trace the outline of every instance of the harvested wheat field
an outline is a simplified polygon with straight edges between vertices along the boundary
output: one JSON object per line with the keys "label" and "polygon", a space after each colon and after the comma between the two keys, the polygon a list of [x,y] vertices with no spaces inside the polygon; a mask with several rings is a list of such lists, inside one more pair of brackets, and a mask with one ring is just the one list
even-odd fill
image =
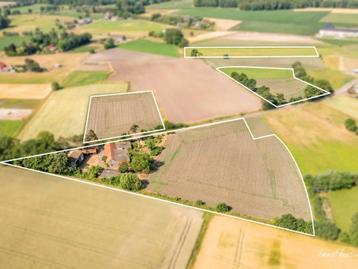
{"label": "harvested wheat field", "polygon": [[56,138],[61,137],[70,137],[76,135],[83,135],[85,128],[87,110],[90,96],[98,94],[118,93],[127,91],[127,83],[115,83],[109,84],[102,83],[98,84],[66,88],[52,93],[46,100],[42,106],[37,110],[35,114],[21,131],[17,138],[24,140],[30,139],[36,137],[41,131],[48,131],[54,134]]}
{"label": "harvested wheat field", "polygon": [[[98,139],[105,139],[115,137],[117,137],[131,133],[141,133],[152,130],[157,129],[158,126],[163,126],[159,130],[164,128],[154,97],[153,92],[140,92],[136,93],[113,94],[105,96],[92,96],[91,99],[88,114],[86,129],[86,135],[91,129],[95,133]],[[133,131],[129,130],[135,125],[137,126],[137,130]]]}
{"label": "harvested wheat field", "polygon": [[215,206],[219,203],[223,202],[232,207],[234,212],[244,215],[268,220],[289,213],[307,220],[311,219],[308,199],[305,193],[305,188],[293,160],[281,142],[274,136],[256,140],[252,139],[243,120],[238,120],[230,122],[221,123],[189,130],[185,130],[168,136],[165,149],[158,159],[165,164],[150,176],[149,190],[174,197],[179,197],[193,201],[202,200],[210,206]]}
{"label": "harvested wheat field", "polygon": [[0,99],[42,99],[46,98],[51,91],[51,86],[48,84],[0,84]]}
{"label": "harvested wheat field", "polygon": [[291,268],[294,269],[314,269],[318,268],[333,269],[346,269],[355,268],[358,263],[357,249],[347,246],[338,244],[312,237],[247,222],[219,216],[215,216],[210,222],[200,250],[193,268],[196,269],[211,269],[254,268],[277,269]]}
{"label": "harvested wheat field", "polygon": [[180,269],[185,268],[194,245],[202,223],[202,212],[140,197],[104,188],[67,180],[61,178],[16,168],[0,166],[0,212],[1,216],[0,227],[0,268],[129,268],[175,268]]}
{"label": "harvested wheat field", "polygon": [[[143,53],[131,52],[119,49],[107,51],[103,53],[98,53],[87,60],[90,61],[101,60],[106,61],[110,60],[115,71],[108,80],[117,81],[130,81],[131,90],[153,90],[162,113],[168,120],[175,122],[185,122],[189,123],[196,122],[218,117],[232,115],[260,110],[261,108],[261,100],[247,91],[236,83],[225,78],[214,69],[201,60],[185,59],[175,59],[150,55]],[[150,62],[150,68],[147,67]]]}

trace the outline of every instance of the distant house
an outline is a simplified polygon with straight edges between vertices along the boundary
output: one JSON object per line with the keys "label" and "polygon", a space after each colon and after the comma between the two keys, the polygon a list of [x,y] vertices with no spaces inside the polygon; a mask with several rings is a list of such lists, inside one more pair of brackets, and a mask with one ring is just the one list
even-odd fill
{"label": "distant house", "polygon": [[4,63],[5,62],[0,62],[0,72],[13,72],[14,70],[12,66],[9,66]]}
{"label": "distant house", "polygon": [[87,18],[77,19],[77,24],[79,25],[83,25],[92,23],[92,19],[89,17],[85,17]]}
{"label": "distant house", "polygon": [[332,25],[331,24],[327,24],[324,28],[320,29],[319,34],[319,36],[324,37],[332,37],[341,39],[342,38],[351,38],[358,37],[358,29],[356,28],[336,28]]}
{"label": "distant house", "polygon": [[81,150],[73,150],[69,152],[68,155],[67,155],[70,160],[72,166],[80,166],[84,159],[84,156]]}

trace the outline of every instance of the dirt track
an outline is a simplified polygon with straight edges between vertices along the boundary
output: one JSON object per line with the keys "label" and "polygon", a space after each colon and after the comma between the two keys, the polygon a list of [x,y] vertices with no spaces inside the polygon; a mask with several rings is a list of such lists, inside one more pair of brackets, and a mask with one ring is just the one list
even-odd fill
{"label": "dirt track", "polygon": [[168,120],[176,122],[197,122],[213,118],[255,111],[261,109],[261,102],[258,98],[239,86],[235,83],[221,74],[201,60],[183,59],[175,59],[140,53],[132,52],[117,49],[105,52],[92,57],[87,61],[111,61],[115,72],[111,75],[110,80],[130,81],[131,85],[131,90],[152,90],[154,91],[162,113]]}

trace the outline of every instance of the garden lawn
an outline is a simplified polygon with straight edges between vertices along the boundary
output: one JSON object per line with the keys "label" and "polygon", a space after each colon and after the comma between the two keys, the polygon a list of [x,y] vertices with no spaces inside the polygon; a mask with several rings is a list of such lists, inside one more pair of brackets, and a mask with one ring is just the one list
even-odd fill
{"label": "garden lawn", "polygon": [[119,46],[121,48],[130,50],[143,52],[161,55],[173,57],[178,57],[179,55],[178,49],[176,46],[163,43],[155,42],[147,40],[138,40],[134,41],[128,42]]}
{"label": "garden lawn", "polygon": [[325,24],[319,21],[329,13],[325,12],[296,12],[289,10],[267,11],[243,11],[233,8],[189,8],[180,10],[178,14],[182,14],[194,16],[208,17],[239,20],[243,22],[235,29],[240,30],[265,32],[288,33],[306,35],[313,35]]}
{"label": "garden lawn", "polygon": [[348,231],[351,223],[352,217],[355,213],[358,213],[358,187],[353,187],[355,188],[328,192],[328,199],[332,212],[334,220],[338,227],[345,231]]}
{"label": "garden lawn", "polygon": [[65,78],[62,84],[63,87],[69,87],[80,86],[102,82],[107,79],[110,74],[110,72],[104,71],[73,71]]}
{"label": "garden lawn", "polygon": [[19,130],[20,130],[24,123],[23,121],[19,120],[0,120],[0,136],[15,136]]}

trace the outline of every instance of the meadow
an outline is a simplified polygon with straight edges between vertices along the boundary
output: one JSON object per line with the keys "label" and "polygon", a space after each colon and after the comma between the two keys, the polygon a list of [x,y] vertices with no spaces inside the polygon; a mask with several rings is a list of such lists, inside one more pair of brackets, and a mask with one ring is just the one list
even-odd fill
{"label": "meadow", "polygon": [[0,194],[0,213],[2,217],[0,225],[0,245],[2,250],[0,254],[1,265],[5,268],[110,268],[137,269],[154,268],[170,268],[177,269],[185,267],[189,259],[202,223],[202,212],[162,202],[134,196],[130,194],[72,181],[23,169],[1,166],[0,171],[1,187]]}
{"label": "meadow", "polygon": [[41,131],[48,131],[53,133],[57,137],[66,137],[83,134],[84,130],[89,99],[91,95],[112,93],[123,92],[127,91],[127,83],[116,83],[108,84],[102,83],[76,87],[66,88],[52,93],[46,100],[44,104],[40,107],[36,113],[19,133],[18,138],[23,140],[33,138]]}
{"label": "meadow", "polygon": [[63,81],[61,84],[64,87],[70,87],[81,86],[98,83],[106,80],[110,74],[110,72],[102,71],[72,71]]}
{"label": "meadow", "polygon": [[81,27],[76,30],[82,32],[89,32],[94,35],[102,36],[104,35],[117,33],[126,35],[128,37],[134,37],[147,36],[150,31],[156,31],[154,32],[162,31],[170,26],[166,25],[153,22],[147,20],[137,19],[130,19],[126,20],[110,21],[100,20],[95,22]]}
{"label": "meadow", "polygon": [[30,37],[24,36],[5,36],[1,35],[0,38],[0,51],[3,51],[5,47],[11,44],[20,45],[24,42],[26,42],[30,40]]}
{"label": "meadow", "polygon": [[353,76],[347,74],[340,71],[325,67],[326,68],[319,68],[310,67],[306,68],[307,73],[316,79],[320,79],[329,81],[335,90],[336,89],[337,89],[345,84],[351,80],[352,80]]}
{"label": "meadow", "polygon": [[325,24],[319,21],[329,13],[325,12],[295,12],[290,10],[268,11],[244,11],[233,8],[214,8],[206,7],[204,8],[188,8],[179,10],[178,13],[184,15],[230,19],[238,20],[242,21],[241,24],[234,28],[232,28],[238,30],[280,33],[287,33],[303,35],[313,35]]}
{"label": "meadow", "polygon": [[303,174],[319,174],[326,173],[332,170],[357,172],[358,154],[356,154],[358,147],[358,143],[357,136],[345,129],[344,122],[349,116],[344,112],[348,109],[353,110],[352,106],[354,102],[342,102],[334,108],[330,104],[330,98],[338,98],[334,96],[319,102],[307,103],[301,105],[293,106],[283,110],[274,111],[267,113],[264,117],[275,132],[287,145],[296,159]]}
{"label": "meadow", "polygon": [[352,216],[356,213],[358,213],[358,187],[353,187],[355,188],[328,192],[327,196],[330,207],[331,208],[334,221],[337,225],[341,229],[348,232],[351,224]]}
{"label": "meadow", "polygon": [[0,120],[0,135],[3,136],[11,136],[9,137],[15,136],[22,127],[24,124],[25,123],[21,120]]}
{"label": "meadow", "polygon": [[149,177],[148,190],[173,197],[180,197],[186,200],[195,201],[199,200],[203,201],[209,206],[214,207],[218,204],[223,202],[232,207],[233,212],[241,215],[268,221],[283,214],[289,213],[310,221],[310,214],[303,184],[294,163],[289,154],[279,140],[274,137],[269,137],[253,141],[245,124],[241,119],[230,122],[223,122],[194,129],[181,131],[167,137],[164,150],[158,160],[164,163],[160,168]]}
{"label": "meadow", "polygon": [[160,55],[172,57],[179,57],[179,52],[177,47],[176,46],[164,43],[151,41],[149,40],[139,39],[141,40],[136,40],[127,42],[123,44],[119,45],[119,48],[127,49],[129,50],[142,52]]}
{"label": "meadow", "polygon": [[358,15],[356,14],[343,14],[333,13],[329,13],[321,19],[321,22],[327,23],[331,23],[337,26],[346,27],[357,27],[358,25]]}

